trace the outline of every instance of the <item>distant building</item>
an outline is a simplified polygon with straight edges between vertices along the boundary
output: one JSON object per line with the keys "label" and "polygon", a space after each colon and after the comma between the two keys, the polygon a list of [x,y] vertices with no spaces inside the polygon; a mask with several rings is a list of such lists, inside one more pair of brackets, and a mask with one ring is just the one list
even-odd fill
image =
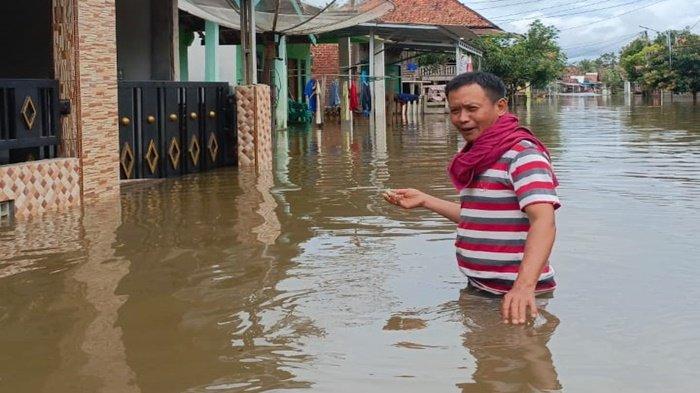
{"label": "distant building", "polygon": [[581,71],[576,67],[567,67],[565,75],[556,83],[558,84],[560,93],[581,93],[600,94],[605,90],[605,85],[600,80],[599,73],[595,72],[591,73],[571,74],[569,72],[577,72]]}

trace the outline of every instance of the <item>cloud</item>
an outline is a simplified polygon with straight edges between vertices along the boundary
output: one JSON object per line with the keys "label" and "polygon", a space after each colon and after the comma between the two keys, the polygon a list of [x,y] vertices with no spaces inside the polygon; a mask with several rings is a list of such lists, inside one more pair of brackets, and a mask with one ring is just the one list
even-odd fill
{"label": "cloud", "polygon": [[[643,30],[639,24],[658,30],[679,29],[696,24],[700,19],[700,0],[642,0],[632,3],[628,0],[619,0],[603,2],[599,0],[584,0],[576,3],[558,0],[550,1],[535,1],[525,4],[521,1],[496,1],[486,2],[481,0],[478,2],[462,1],[468,6],[506,30],[518,33],[525,32],[534,17],[540,18],[543,23],[554,26],[560,29],[559,43],[571,61],[597,57],[603,53],[619,50]],[[645,5],[651,6],[617,17],[612,17]],[[693,31],[698,32],[700,28],[698,23]],[[652,36],[657,33],[651,31]],[[616,5],[620,7],[609,8]],[[523,19],[512,20],[519,17]]]}

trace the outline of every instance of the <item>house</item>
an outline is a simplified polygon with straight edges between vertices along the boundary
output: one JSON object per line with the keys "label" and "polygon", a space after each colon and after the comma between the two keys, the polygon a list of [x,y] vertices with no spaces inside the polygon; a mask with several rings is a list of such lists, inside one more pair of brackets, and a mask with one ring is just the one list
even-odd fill
{"label": "house", "polygon": [[[466,27],[478,36],[502,33],[502,29],[475,11],[457,0],[393,0],[395,9],[376,20],[380,23],[423,25],[437,25]],[[334,43],[315,45],[311,50],[312,64],[312,73],[316,75],[327,75],[338,74],[338,46]]]}
{"label": "house", "polygon": [[[352,40],[351,56],[356,64],[365,64],[357,67],[357,73],[366,68],[368,47],[366,38],[371,31],[382,37],[390,37],[386,42],[386,65],[385,70],[387,94],[398,93],[408,93],[428,96],[429,86],[444,84],[457,74],[465,71],[480,69],[481,52],[468,43],[480,36],[504,32],[498,26],[467,6],[456,0],[393,0],[394,9],[375,20],[374,24],[368,23],[349,33],[356,33]],[[322,44],[311,47],[312,67],[312,74],[318,77],[332,77],[342,73],[339,58],[338,37],[342,36],[342,31],[321,37]],[[457,61],[424,68],[420,66],[415,61],[418,54],[427,52],[435,53],[447,53]]]}
{"label": "house", "polygon": [[[599,79],[599,75],[596,71],[592,73],[574,74],[565,74],[560,81],[557,82],[561,93],[587,93],[600,94],[604,88],[604,84]],[[580,70],[574,67],[571,67],[566,70],[572,72],[580,72]]]}
{"label": "house", "polygon": [[[239,163],[257,166],[258,157],[268,158],[272,155],[256,149],[264,143],[269,148],[269,139],[252,135],[269,136],[270,92],[268,86],[258,84],[231,89],[229,81],[239,82],[242,66],[240,16],[233,3],[202,0],[25,0],[21,1],[0,1],[0,26],[17,34],[0,34],[0,43],[7,54],[0,59],[0,218],[26,216],[119,196],[121,180],[174,177]],[[294,18],[280,18],[279,30],[288,35],[257,34],[260,40],[246,56],[258,54],[260,66],[275,74],[280,102],[286,103],[288,84],[294,85],[289,94],[298,96],[311,62],[309,42],[286,42],[287,35],[308,36],[330,26],[347,26],[375,18],[392,8],[386,0],[373,0],[375,5],[370,17],[355,9],[352,21],[344,9],[321,15],[315,7],[299,8],[296,1],[288,4],[295,8]],[[192,44],[203,44],[205,73],[197,77],[188,71]],[[231,44],[228,66],[237,69],[222,79],[217,71],[217,46]],[[278,105],[279,118],[286,119],[285,106]],[[314,23],[303,27],[298,23],[301,16]],[[268,49],[277,45],[279,51],[271,56]],[[266,21],[261,17],[256,26]]]}

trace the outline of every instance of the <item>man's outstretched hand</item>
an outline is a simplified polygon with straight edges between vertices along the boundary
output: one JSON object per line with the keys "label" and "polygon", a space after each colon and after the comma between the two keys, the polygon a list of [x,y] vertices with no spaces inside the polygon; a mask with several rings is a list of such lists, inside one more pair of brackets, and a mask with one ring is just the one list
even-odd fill
{"label": "man's outstretched hand", "polygon": [[397,206],[407,209],[412,209],[421,207],[425,207],[426,200],[428,199],[428,195],[418,190],[409,188],[407,189],[402,189],[388,190],[383,193],[383,196],[386,201]]}

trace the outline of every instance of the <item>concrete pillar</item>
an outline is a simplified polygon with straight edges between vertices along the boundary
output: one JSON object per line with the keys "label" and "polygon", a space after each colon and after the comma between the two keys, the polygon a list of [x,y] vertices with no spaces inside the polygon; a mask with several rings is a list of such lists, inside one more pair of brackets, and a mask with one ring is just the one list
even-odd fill
{"label": "concrete pillar", "polygon": [[385,100],[386,92],[385,69],[385,50],[384,41],[375,36],[372,37],[374,51],[369,54],[373,59],[373,71],[375,78],[372,84],[372,94],[373,98],[372,109],[376,127],[386,130],[386,104]]}
{"label": "concrete pillar", "polygon": [[287,125],[288,113],[288,84],[287,61],[286,38],[285,36],[280,36],[278,59],[274,61],[275,79],[275,83],[277,94],[277,99],[276,114],[275,112],[277,129],[285,129],[289,126]]}
{"label": "concrete pillar", "polygon": [[219,39],[219,24],[205,20],[205,81],[219,81],[219,69],[217,51],[218,53]]}
{"label": "concrete pillar", "polygon": [[[74,29],[76,42],[74,52],[77,62],[74,87],[77,92],[77,102],[73,102],[72,108],[77,118],[78,155],[80,160],[83,203],[119,195],[119,167],[117,111],[117,64],[115,0],[81,0],[75,2]],[[77,45],[78,41],[80,45],[79,51]]]}
{"label": "concrete pillar", "polygon": [[351,78],[351,71],[350,67],[352,63],[351,48],[350,38],[341,38],[338,45],[339,51],[339,79],[341,90],[341,130],[352,130],[353,121],[353,116],[349,109],[349,101],[347,93],[349,89],[349,85]]}

